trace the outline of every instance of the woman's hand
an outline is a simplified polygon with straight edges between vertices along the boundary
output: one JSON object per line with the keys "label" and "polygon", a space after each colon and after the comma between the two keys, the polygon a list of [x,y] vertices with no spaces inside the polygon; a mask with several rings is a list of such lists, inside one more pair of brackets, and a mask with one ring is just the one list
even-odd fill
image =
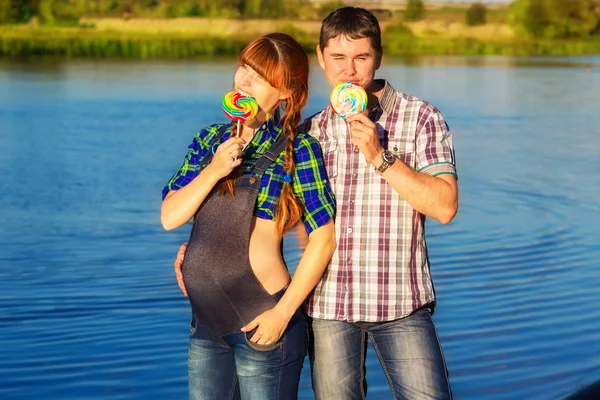
{"label": "woman's hand", "polygon": [[258,327],[258,328],[254,334],[249,340],[255,343],[262,345],[269,345],[277,342],[283,334],[291,318],[291,316],[280,308],[276,306],[275,307],[262,313],[240,330],[244,332],[248,332]]}
{"label": "woman's hand", "polygon": [[232,137],[219,145],[211,162],[207,168],[211,170],[214,175],[219,179],[226,177],[238,166],[242,163],[241,157],[246,141],[239,137]]}

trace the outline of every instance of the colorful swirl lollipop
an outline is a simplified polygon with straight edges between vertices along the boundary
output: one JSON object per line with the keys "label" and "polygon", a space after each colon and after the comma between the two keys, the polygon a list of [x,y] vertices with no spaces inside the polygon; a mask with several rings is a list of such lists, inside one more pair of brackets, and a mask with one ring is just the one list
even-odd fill
{"label": "colorful swirl lollipop", "polygon": [[358,84],[351,82],[342,82],[334,87],[330,97],[330,103],[333,109],[340,117],[345,118],[349,116],[363,112],[366,108],[368,100],[365,90]]}
{"label": "colorful swirl lollipop", "polygon": [[244,96],[235,90],[225,95],[222,101],[222,107],[225,114],[234,121],[242,122],[254,118],[258,112],[258,104],[254,98]]}

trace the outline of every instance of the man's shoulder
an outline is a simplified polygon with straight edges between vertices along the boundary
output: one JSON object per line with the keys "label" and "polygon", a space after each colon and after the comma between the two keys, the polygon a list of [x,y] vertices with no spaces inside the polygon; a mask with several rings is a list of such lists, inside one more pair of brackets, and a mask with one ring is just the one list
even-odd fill
{"label": "man's shoulder", "polygon": [[319,124],[323,119],[327,118],[328,113],[327,112],[327,108],[326,108],[304,119],[298,126],[298,131],[306,133],[311,134],[311,131],[317,129]]}
{"label": "man's shoulder", "polygon": [[438,113],[439,111],[433,104],[428,101],[413,95],[396,90],[388,81],[384,80],[384,91],[380,100],[383,106],[388,105],[392,107],[401,109],[405,111],[410,110],[418,110],[422,113]]}
{"label": "man's shoulder", "polygon": [[400,101],[398,103],[400,107],[407,109],[418,109],[422,113],[432,114],[439,113],[439,109],[430,102],[426,100],[413,95],[408,94],[404,93],[398,93]]}
{"label": "man's shoulder", "polygon": [[319,147],[318,140],[307,131],[299,130],[299,131],[294,144],[295,151],[304,151],[302,150],[316,146]]}

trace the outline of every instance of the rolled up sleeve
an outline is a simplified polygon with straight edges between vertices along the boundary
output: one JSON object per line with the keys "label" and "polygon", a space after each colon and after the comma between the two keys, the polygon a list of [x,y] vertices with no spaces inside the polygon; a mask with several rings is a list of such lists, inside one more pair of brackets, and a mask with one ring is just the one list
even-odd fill
{"label": "rolled up sleeve", "polygon": [[214,134],[213,131],[217,128],[209,127],[202,130],[195,135],[192,142],[188,147],[188,150],[182,165],[177,171],[169,180],[162,190],[162,199],[164,199],[169,191],[173,190],[177,190],[189,184],[199,173],[202,167],[201,162],[207,152],[207,148],[204,141],[207,135]]}
{"label": "rolled up sleeve", "polygon": [[302,220],[308,234],[319,227],[325,224],[335,217],[335,199],[325,171],[322,154],[318,142],[313,137],[306,135],[301,135],[295,152],[296,172],[293,183],[293,187],[294,191],[301,201],[303,205],[303,211]]}
{"label": "rolled up sleeve", "polygon": [[457,174],[454,149],[453,147],[452,134],[448,125],[439,110],[428,104],[423,106],[417,129],[418,131],[416,141],[416,166],[418,171],[427,175],[436,176],[444,174],[450,174],[458,178]]}

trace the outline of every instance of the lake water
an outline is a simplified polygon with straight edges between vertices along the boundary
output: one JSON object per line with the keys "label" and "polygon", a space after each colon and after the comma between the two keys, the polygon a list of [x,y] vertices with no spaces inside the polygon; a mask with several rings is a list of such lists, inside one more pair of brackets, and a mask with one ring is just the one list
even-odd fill
{"label": "lake water", "polygon": [[[195,132],[204,125],[225,120],[220,108],[221,96],[232,88],[233,60],[205,62],[133,62],[91,61],[0,63],[0,399],[185,399],[187,394],[187,345],[190,306],[177,287],[171,265],[177,249],[190,233],[187,228],[165,233],[159,222],[160,192],[165,182],[178,167]],[[558,399],[600,378],[600,271],[600,58],[423,57],[387,60],[377,76],[388,78],[397,89],[429,100],[443,112],[454,132],[460,180],[460,212],[449,226],[428,222],[428,241],[439,306],[434,317],[445,354],[456,399]],[[389,387],[371,348],[367,360],[369,399],[390,399]],[[306,116],[326,106],[329,87],[316,63],[311,76],[311,96]],[[312,399],[307,362],[301,382],[300,398]],[[291,266],[297,261],[297,254],[287,253]]]}

